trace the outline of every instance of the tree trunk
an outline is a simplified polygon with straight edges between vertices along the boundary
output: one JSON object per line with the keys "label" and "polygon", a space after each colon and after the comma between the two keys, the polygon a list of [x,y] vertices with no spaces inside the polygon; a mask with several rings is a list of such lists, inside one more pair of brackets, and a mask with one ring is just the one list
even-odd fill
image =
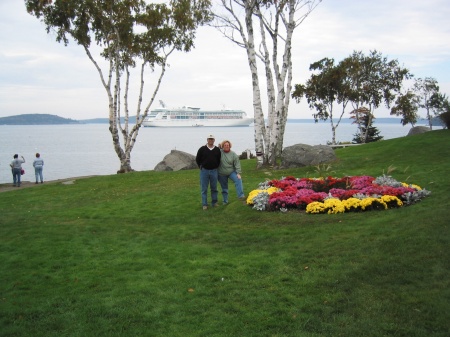
{"label": "tree trunk", "polygon": [[427,117],[429,125],[430,130],[432,130],[432,118],[430,114],[429,108],[428,106],[426,107],[427,113]]}
{"label": "tree trunk", "polygon": [[[256,0],[221,0],[222,6],[226,11],[224,15],[216,15],[219,22],[216,26],[224,35],[239,46],[246,49],[248,61],[252,78],[255,133],[255,146],[257,157],[257,168],[265,164],[276,165],[277,160],[281,155],[290,99],[292,76],[292,61],[291,50],[293,33],[295,29],[309,14],[317,5],[316,1],[290,0],[267,2]],[[257,57],[261,60],[265,68],[268,106],[267,117],[267,127],[262,107],[257,65]],[[255,50],[255,37],[253,27],[253,20],[256,16],[259,20],[259,31],[261,39],[260,48]],[[284,45],[281,67],[278,52],[280,40]],[[303,9],[307,12],[296,20],[295,14]],[[269,51],[266,35],[270,36],[273,48]],[[238,32],[243,42],[237,40],[234,32]],[[245,13],[245,23],[242,23],[242,9]]]}
{"label": "tree trunk", "polygon": [[253,98],[254,116],[254,126],[255,148],[257,160],[257,168],[262,167],[266,161],[266,156],[264,152],[265,134],[266,132],[265,121],[261,101],[261,94],[259,86],[259,79],[258,74],[256,54],[254,42],[254,36],[252,16],[253,16],[253,6],[247,5],[245,8],[245,23],[248,36],[247,40],[243,31],[241,31],[241,35],[245,44],[247,53],[248,61],[252,77]]}

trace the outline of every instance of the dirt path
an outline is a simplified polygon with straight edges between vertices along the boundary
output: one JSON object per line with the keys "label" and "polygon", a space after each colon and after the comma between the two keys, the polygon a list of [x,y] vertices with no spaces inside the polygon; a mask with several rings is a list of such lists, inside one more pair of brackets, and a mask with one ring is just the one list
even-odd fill
{"label": "dirt path", "polygon": [[23,188],[39,187],[48,184],[55,184],[59,183],[66,184],[72,184],[77,180],[92,177],[94,176],[84,176],[82,177],[78,177],[63,179],[57,180],[47,181],[42,184],[41,183],[37,184],[35,184],[35,182],[26,181],[22,181],[20,187],[14,187],[12,182],[10,183],[4,184],[0,184],[0,193],[9,191],[16,190]]}

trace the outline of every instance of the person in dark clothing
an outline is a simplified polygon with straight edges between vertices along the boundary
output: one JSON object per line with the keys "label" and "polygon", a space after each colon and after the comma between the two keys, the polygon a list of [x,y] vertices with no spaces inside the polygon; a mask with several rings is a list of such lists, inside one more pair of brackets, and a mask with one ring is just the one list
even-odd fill
{"label": "person in dark clothing", "polygon": [[203,210],[207,210],[208,206],[207,196],[208,192],[208,186],[210,186],[211,194],[211,203],[212,207],[218,206],[218,191],[217,187],[218,175],[218,168],[220,164],[221,156],[221,152],[219,148],[214,145],[215,137],[211,134],[207,136],[207,144],[199,148],[196,157],[196,162],[200,170],[200,181],[202,201]]}

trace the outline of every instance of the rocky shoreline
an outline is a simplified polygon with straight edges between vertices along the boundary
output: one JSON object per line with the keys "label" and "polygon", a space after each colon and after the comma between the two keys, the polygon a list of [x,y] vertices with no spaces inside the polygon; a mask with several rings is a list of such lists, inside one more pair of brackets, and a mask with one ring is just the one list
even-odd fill
{"label": "rocky shoreline", "polygon": [[18,190],[22,188],[39,187],[48,184],[56,184],[60,183],[62,184],[69,185],[75,183],[76,180],[83,179],[91,177],[95,177],[93,176],[83,176],[81,177],[77,177],[62,179],[57,180],[45,181],[42,185],[41,183],[37,184],[35,182],[27,181],[21,181],[21,185],[22,186],[18,187],[13,186],[13,183],[0,184],[0,193],[14,190]]}

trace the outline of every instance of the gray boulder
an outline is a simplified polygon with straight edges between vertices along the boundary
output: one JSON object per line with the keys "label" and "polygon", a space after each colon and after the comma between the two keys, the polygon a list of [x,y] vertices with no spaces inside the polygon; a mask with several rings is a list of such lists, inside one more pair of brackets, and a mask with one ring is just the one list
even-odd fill
{"label": "gray boulder", "polygon": [[284,148],[281,159],[281,167],[286,168],[291,168],[307,166],[313,166],[332,162],[336,160],[336,156],[333,149],[331,147],[324,145],[318,145],[314,146],[303,144],[298,144]]}
{"label": "gray boulder", "polygon": [[408,136],[412,135],[421,134],[432,130],[428,127],[422,126],[415,126],[417,127],[412,127],[408,133]]}
{"label": "gray boulder", "polygon": [[163,160],[155,166],[154,171],[176,171],[183,170],[198,169],[198,167],[195,160],[195,156],[191,154],[181,151],[175,150],[171,150],[170,154],[166,155]]}

